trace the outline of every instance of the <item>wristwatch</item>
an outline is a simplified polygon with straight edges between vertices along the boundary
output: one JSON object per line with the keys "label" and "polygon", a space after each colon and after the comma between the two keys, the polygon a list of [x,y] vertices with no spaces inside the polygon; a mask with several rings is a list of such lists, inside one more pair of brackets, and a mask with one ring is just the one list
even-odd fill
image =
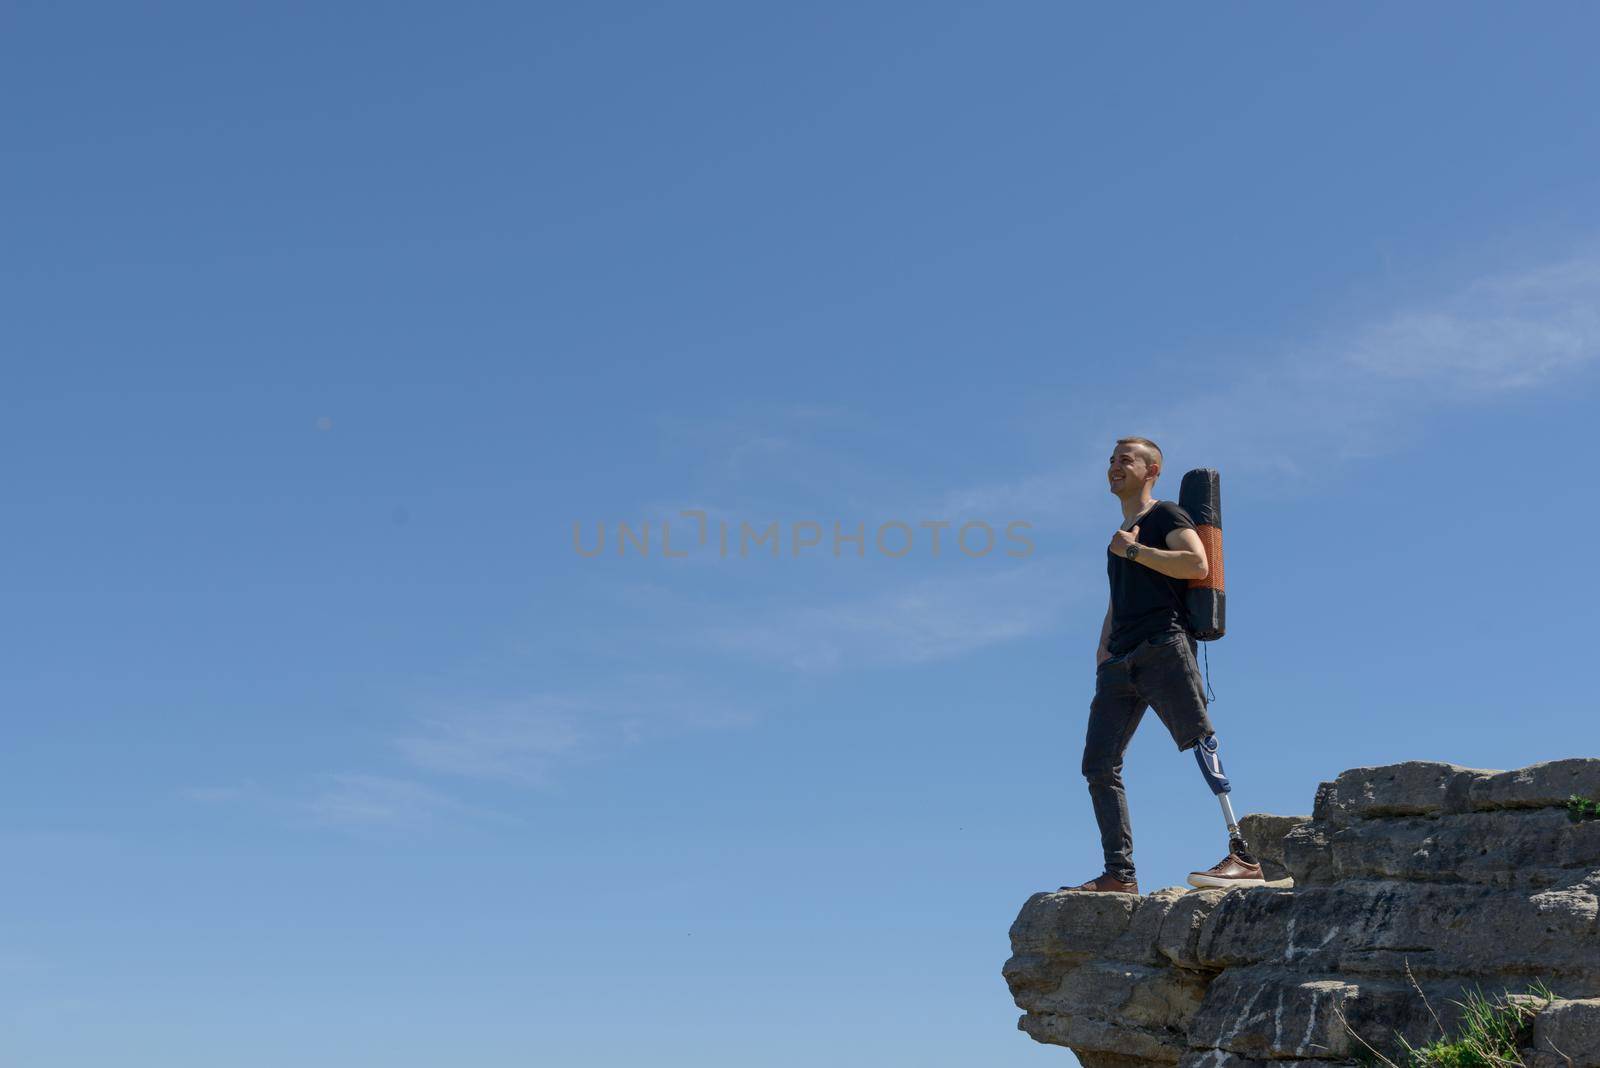
{"label": "wristwatch", "polygon": [[1132,543],[1125,552],[1125,558],[1131,561],[1136,559],[1141,547],[1138,543]]}

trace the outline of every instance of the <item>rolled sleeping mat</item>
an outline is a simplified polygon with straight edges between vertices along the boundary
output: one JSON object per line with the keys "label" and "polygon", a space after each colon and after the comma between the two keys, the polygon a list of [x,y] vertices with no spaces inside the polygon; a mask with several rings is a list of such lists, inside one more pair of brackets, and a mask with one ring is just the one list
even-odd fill
{"label": "rolled sleeping mat", "polygon": [[1186,595],[1186,608],[1191,632],[1199,641],[1212,641],[1225,635],[1225,593],[1221,513],[1220,475],[1215,469],[1201,468],[1189,471],[1183,477],[1180,487],[1179,503],[1194,522],[1208,559],[1208,574],[1206,578],[1189,580]]}

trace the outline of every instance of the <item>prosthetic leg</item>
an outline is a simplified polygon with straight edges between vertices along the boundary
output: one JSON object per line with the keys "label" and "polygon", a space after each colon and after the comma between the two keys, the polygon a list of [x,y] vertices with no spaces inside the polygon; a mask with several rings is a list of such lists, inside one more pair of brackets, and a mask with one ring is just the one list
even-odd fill
{"label": "prosthetic leg", "polygon": [[1229,835],[1230,850],[1249,863],[1255,863],[1249,853],[1247,844],[1236,820],[1229,797],[1231,785],[1220,760],[1218,739],[1215,734],[1208,734],[1194,746],[1195,757],[1204,778],[1219,802]]}

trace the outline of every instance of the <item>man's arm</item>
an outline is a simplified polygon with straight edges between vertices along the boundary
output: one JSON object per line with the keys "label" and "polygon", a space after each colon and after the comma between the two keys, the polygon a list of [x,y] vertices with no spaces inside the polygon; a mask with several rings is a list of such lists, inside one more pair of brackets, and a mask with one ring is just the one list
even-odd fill
{"label": "man's arm", "polygon": [[1112,606],[1108,597],[1108,605],[1101,632],[1096,657],[1096,667],[1109,658],[1108,641],[1112,623]]}
{"label": "man's arm", "polygon": [[[1180,579],[1203,579],[1208,575],[1209,569],[1205,549],[1196,531],[1190,528],[1178,528],[1168,533],[1166,541],[1169,548],[1164,550],[1141,545],[1134,561],[1169,577]],[[1126,558],[1129,547],[1135,544],[1139,527],[1137,525],[1130,531],[1117,531],[1113,538],[1111,552]]]}

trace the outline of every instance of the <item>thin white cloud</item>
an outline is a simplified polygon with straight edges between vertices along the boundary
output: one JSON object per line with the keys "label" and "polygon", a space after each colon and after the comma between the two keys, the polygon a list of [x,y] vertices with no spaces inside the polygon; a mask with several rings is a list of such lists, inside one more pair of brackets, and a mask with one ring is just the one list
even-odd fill
{"label": "thin white cloud", "polygon": [[465,802],[424,782],[406,778],[363,772],[321,773],[308,783],[269,788],[251,780],[238,785],[193,787],[181,791],[181,796],[195,803],[253,812],[290,825],[310,826],[352,833],[387,833],[427,831],[448,825],[514,823],[512,816]]}
{"label": "thin white cloud", "polygon": [[545,780],[553,762],[574,752],[584,739],[580,724],[581,706],[572,699],[546,696],[522,702],[503,703],[484,708],[456,708],[420,718],[412,732],[395,739],[393,744],[413,765],[429,771],[478,778],[533,782]]}
{"label": "thin white cloud", "polygon": [[1405,311],[1358,334],[1343,359],[1350,371],[1382,379],[1441,387],[1453,391],[1480,393],[1538,387],[1595,361],[1600,355],[1600,261],[1578,259],[1534,270],[1481,280],[1434,306]]}
{"label": "thin white cloud", "polygon": [[528,786],[547,783],[557,769],[592,759],[616,748],[689,730],[723,729],[747,725],[756,719],[746,703],[735,702],[704,687],[686,685],[676,674],[628,674],[581,692],[539,694],[515,700],[456,701],[418,716],[404,733],[392,740],[393,747],[413,766],[428,773],[480,780],[492,780]]}
{"label": "thin white cloud", "polygon": [[[515,700],[458,700],[414,716],[387,744],[408,766],[398,774],[361,770],[317,775],[309,785],[265,787],[250,779],[235,785],[210,784],[182,789],[179,795],[196,804],[254,811],[291,824],[359,834],[412,834],[451,827],[510,825],[520,821],[513,815],[463,799],[492,786],[534,787],[548,784],[556,774],[625,746],[689,730],[724,729],[745,726],[756,720],[748,702],[733,702],[675,674],[634,672],[579,693],[546,693]],[[446,778],[456,781],[449,791],[436,784]]]}
{"label": "thin white cloud", "polygon": [[319,790],[295,807],[317,824],[346,831],[412,832],[430,830],[446,824],[516,822],[504,814],[465,803],[428,785],[411,780],[371,774],[345,773],[321,776]]}
{"label": "thin white cloud", "polygon": [[1057,565],[1032,561],[1003,571],[925,578],[897,588],[863,596],[771,611],[764,605],[738,610],[733,620],[692,630],[695,640],[717,651],[742,654],[805,671],[829,671],[848,666],[877,663],[922,663],[958,657],[989,646],[1037,634],[1052,626],[1063,604],[1070,600],[1072,580]]}
{"label": "thin white cloud", "polygon": [[207,804],[227,804],[248,800],[258,795],[259,791],[255,784],[247,782],[239,785],[225,786],[205,786],[184,788],[180,794],[190,800]]}
{"label": "thin white cloud", "polygon": [[0,1025],[8,1031],[17,1031],[47,1029],[58,1032],[86,1025],[92,1020],[103,1019],[105,1006],[80,998],[64,997],[34,996],[7,1000],[7,1004],[0,1011]]}
{"label": "thin white cloud", "polygon": [[957,524],[969,519],[1003,523],[1018,519],[1036,523],[1058,524],[1082,517],[1093,511],[1092,505],[1104,503],[1093,494],[1103,498],[1107,493],[1096,477],[1105,466],[1087,461],[1015,479],[950,491],[926,511]]}
{"label": "thin white cloud", "polygon": [[1354,462],[1383,455],[1420,434],[1419,420],[1430,412],[1453,404],[1480,403],[1511,392],[1548,387],[1600,364],[1600,258],[1580,257],[1562,262],[1483,278],[1437,300],[1401,309],[1253,364],[1228,367],[1226,380],[1202,389],[1194,385],[1218,373],[1215,363],[1197,356],[1192,378],[1141,395],[1138,406],[1120,400],[1084,430],[1082,457],[1052,470],[953,491],[941,502],[944,509],[1013,513],[1040,523],[1070,527],[1102,519],[1099,452],[1120,434],[1137,433],[1157,439],[1169,455],[1240,473],[1260,473],[1309,480],[1330,463]]}
{"label": "thin white cloud", "polygon": [[1205,455],[1212,465],[1308,477],[1328,463],[1357,461],[1382,455],[1421,434],[1420,421],[1432,412],[1453,405],[1484,402],[1508,393],[1550,386],[1586,371],[1600,361],[1600,260],[1581,259],[1482,279],[1456,293],[1331,336],[1170,407],[1151,423],[1163,445],[1188,455]]}

